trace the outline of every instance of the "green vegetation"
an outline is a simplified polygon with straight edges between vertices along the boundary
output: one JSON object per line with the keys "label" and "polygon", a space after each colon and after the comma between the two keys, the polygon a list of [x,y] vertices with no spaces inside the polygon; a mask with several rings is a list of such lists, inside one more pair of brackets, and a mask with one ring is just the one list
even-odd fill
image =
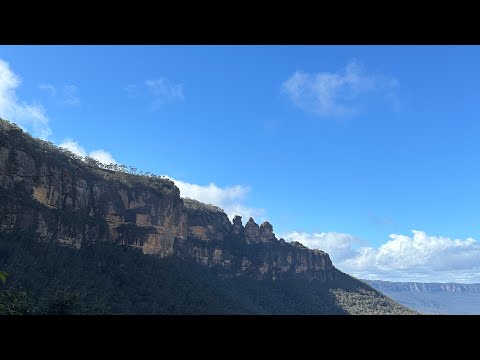
{"label": "green vegetation", "polygon": [[199,201],[193,199],[187,198],[182,198],[185,206],[190,209],[194,210],[203,211],[208,211],[219,212],[223,213],[224,212],[220,207],[210,204],[203,203]]}
{"label": "green vegetation", "polygon": [[100,308],[103,313],[122,314],[189,314],[222,313],[254,313],[255,311],[246,309],[228,294],[228,287],[214,274],[194,262],[172,258],[161,259],[154,256],[148,256],[128,246],[120,246],[101,242],[85,246],[78,250],[51,242],[39,242],[18,234],[7,236],[0,234],[0,266],[8,270],[11,275],[8,289],[21,286],[28,293],[29,303],[28,309],[22,313],[92,313],[98,313]]}
{"label": "green vegetation", "polygon": [[19,287],[14,287],[7,289],[2,289],[0,292],[0,315],[17,315],[30,314],[33,307],[30,305],[27,293]]}
{"label": "green vegetation", "polygon": [[374,315],[397,314],[419,314],[415,311],[413,311],[398,303],[361,281],[339,271],[336,278],[335,283],[331,291],[335,297],[338,305],[344,309],[350,314],[355,315]]}
{"label": "green vegetation", "polygon": [[9,281],[1,292],[0,301],[1,313],[40,314],[323,314],[390,313],[407,314],[412,312],[390,300],[365,284],[339,271],[335,280],[326,284],[319,281],[311,281],[298,277],[277,281],[260,281],[245,277],[222,279],[214,272],[192,261],[175,257],[161,258],[144,254],[134,248],[101,242],[87,245],[78,250],[51,242],[39,242],[26,233],[4,234],[0,235],[0,267],[10,273]]}

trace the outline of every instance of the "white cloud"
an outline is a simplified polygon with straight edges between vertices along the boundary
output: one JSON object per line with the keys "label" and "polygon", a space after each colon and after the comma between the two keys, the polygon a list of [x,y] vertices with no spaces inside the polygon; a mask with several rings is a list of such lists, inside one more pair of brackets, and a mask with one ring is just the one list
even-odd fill
{"label": "white cloud", "polygon": [[213,183],[206,185],[201,185],[189,183],[168,177],[173,180],[180,191],[181,196],[191,198],[206,203],[218,206],[224,210],[231,220],[236,215],[240,215],[244,220],[244,224],[250,216],[254,218],[259,222],[264,220],[265,209],[248,207],[242,203],[251,188],[239,185],[223,187],[224,188],[219,187]]}
{"label": "white cloud", "polygon": [[183,88],[183,84],[174,82],[164,77],[159,78],[146,80],[142,85],[138,86],[132,83],[125,86],[123,89],[128,97],[132,99],[142,96],[148,96],[151,100],[151,110],[157,110],[165,104],[169,102],[182,101],[185,99]]}
{"label": "white cloud", "polygon": [[448,237],[427,235],[424,231],[412,230],[413,236],[394,234],[389,235],[390,239],[377,248],[367,246],[359,247],[362,241],[348,234],[332,233],[312,234],[292,232],[282,236],[288,241],[298,241],[312,248],[319,248],[328,252],[336,266],[341,270],[361,278],[390,280],[395,281],[419,281],[442,282],[452,281],[463,282],[480,282],[480,245],[474,238],[460,239],[452,239]]}
{"label": "white cloud", "polygon": [[[174,83],[169,80],[165,78],[160,78],[158,79],[154,79],[148,80],[144,83],[147,87],[150,94],[154,98],[152,105],[153,109],[157,109],[167,102],[170,101],[179,101],[184,100],[183,84],[178,83]],[[131,90],[131,84],[129,89]]]}
{"label": "white cloud", "polygon": [[[71,106],[80,106],[80,100],[77,94],[77,86],[69,84],[64,86],[61,95],[58,99],[65,104]],[[43,83],[38,85],[39,89],[49,92],[53,98],[57,98],[57,94],[58,94],[57,90],[55,86],[49,83]]]}
{"label": "white cloud", "polygon": [[70,138],[66,138],[61,144],[57,145],[66,149],[79,156],[83,157],[87,155],[87,153],[83,147],[77,142]]}
{"label": "white cloud", "polygon": [[333,232],[327,232],[310,234],[306,233],[291,232],[281,236],[287,241],[297,241],[312,249],[320,249],[325,251],[337,262],[353,257],[356,253],[352,246],[364,243],[365,242],[349,234]]}
{"label": "white cloud", "polygon": [[366,75],[357,61],[353,59],[345,68],[344,73],[333,73],[329,72],[309,73],[298,71],[283,83],[282,87],[295,105],[305,111],[313,113],[319,116],[335,116],[350,115],[355,113],[358,98],[362,94],[375,91],[387,91],[397,86],[398,82],[395,78],[385,76],[381,74]]}
{"label": "white cloud", "polygon": [[57,93],[56,89],[52,84],[48,83],[41,83],[43,84],[39,84],[38,87],[40,89],[49,92],[52,97],[55,97]]}
{"label": "white cloud", "polygon": [[261,208],[257,208],[249,207],[237,202],[232,202],[234,203],[229,203],[216,205],[224,209],[225,212],[231,221],[235,215],[239,215],[242,217],[242,221],[244,225],[248,220],[251,217],[255,219],[257,223],[263,223],[266,219],[265,215],[266,213],[265,209]]}
{"label": "white cloud", "polygon": [[182,196],[196,199],[203,202],[214,204],[215,203],[221,203],[230,202],[243,199],[250,190],[250,188],[239,185],[221,188],[212,183],[205,186],[185,182],[178,180],[172,179],[182,191]]}
{"label": "white cloud", "polygon": [[49,120],[43,107],[39,104],[30,104],[24,101],[20,101],[17,97],[16,90],[21,83],[19,76],[14,73],[6,61],[0,59],[0,117],[12,121],[24,129],[32,132],[33,135],[46,140],[51,134],[51,130],[49,126]]}
{"label": "white cloud", "polygon": [[125,93],[126,91],[127,96],[131,98],[135,98],[137,95],[137,86],[134,84],[128,84],[124,89]]}
{"label": "white cloud", "polygon": [[99,161],[104,164],[112,164],[110,163],[116,164],[117,162],[110,153],[102,149],[97,149],[99,150],[94,150],[90,152],[89,156]]}
{"label": "white cloud", "polygon": [[63,102],[68,105],[73,106],[78,106],[80,105],[80,101],[77,95],[77,90],[78,90],[76,86],[71,84],[69,85],[65,85],[63,91]]}
{"label": "white cloud", "polygon": [[[60,144],[58,146],[65,148],[77,155],[83,157],[87,156],[87,153],[83,147],[76,141],[70,138],[67,138]],[[88,156],[97,160],[104,164],[117,163],[117,162],[110,153],[102,149],[98,149],[90,152]]]}

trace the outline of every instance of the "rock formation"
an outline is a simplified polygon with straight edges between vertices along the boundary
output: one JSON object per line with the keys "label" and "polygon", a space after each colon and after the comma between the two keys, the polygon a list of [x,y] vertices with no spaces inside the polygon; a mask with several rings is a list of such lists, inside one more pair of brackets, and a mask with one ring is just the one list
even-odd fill
{"label": "rock formation", "polygon": [[251,216],[245,226],[245,237],[247,244],[251,244],[258,243],[260,239],[260,230],[258,224],[256,224],[254,220]]}
{"label": "rock formation", "polygon": [[259,227],[251,217],[244,227],[240,216],[235,217],[232,224],[225,213],[220,208],[189,199],[181,199],[179,190],[170,179],[135,175],[107,167],[100,167],[92,159],[84,161],[65,150],[43,141],[32,138],[17,127],[0,118],[0,231],[31,231],[40,234],[42,238],[78,248],[85,242],[108,241],[140,248],[147,255],[190,257],[207,266],[217,268],[220,274],[226,277],[245,275],[260,279],[275,279],[298,275],[325,281],[333,278],[335,271],[328,254],[318,250],[311,250],[299,244],[286,243],[283,239],[277,240],[270,223],[265,222]]}

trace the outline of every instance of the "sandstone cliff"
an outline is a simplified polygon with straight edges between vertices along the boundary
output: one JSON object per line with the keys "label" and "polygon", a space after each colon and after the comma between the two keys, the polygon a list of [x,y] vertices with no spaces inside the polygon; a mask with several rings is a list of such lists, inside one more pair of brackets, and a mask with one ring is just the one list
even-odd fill
{"label": "sandstone cliff", "polygon": [[265,222],[259,226],[251,217],[244,226],[241,217],[235,217],[232,223],[220,208],[189,199],[181,199],[179,190],[170,179],[158,177],[134,175],[110,166],[101,166],[92,159],[82,160],[71,153],[46,142],[31,137],[16,126],[0,119],[0,231],[31,231],[41,235],[45,241],[54,241],[79,248],[86,242],[107,241],[139,248],[145,253],[164,257],[172,255],[194,259],[198,262],[215,269],[226,278],[244,275],[259,279],[275,279],[297,275],[312,279],[327,281],[335,276],[335,270],[328,255],[322,251],[309,249],[298,243],[286,243],[283,239],[277,240],[270,223]]}

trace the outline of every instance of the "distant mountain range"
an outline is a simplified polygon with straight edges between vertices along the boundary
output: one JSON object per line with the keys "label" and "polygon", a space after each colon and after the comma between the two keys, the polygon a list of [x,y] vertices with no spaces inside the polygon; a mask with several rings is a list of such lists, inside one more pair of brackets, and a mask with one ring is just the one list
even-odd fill
{"label": "distant mountain range", "polygon": [[414,309],[424,314],[457,314],[461,315],[470,314],[480,314],[480,284],[440,283],[399,282],[395,282],[376,280],[362,280],[394,300],[412,309]]}

